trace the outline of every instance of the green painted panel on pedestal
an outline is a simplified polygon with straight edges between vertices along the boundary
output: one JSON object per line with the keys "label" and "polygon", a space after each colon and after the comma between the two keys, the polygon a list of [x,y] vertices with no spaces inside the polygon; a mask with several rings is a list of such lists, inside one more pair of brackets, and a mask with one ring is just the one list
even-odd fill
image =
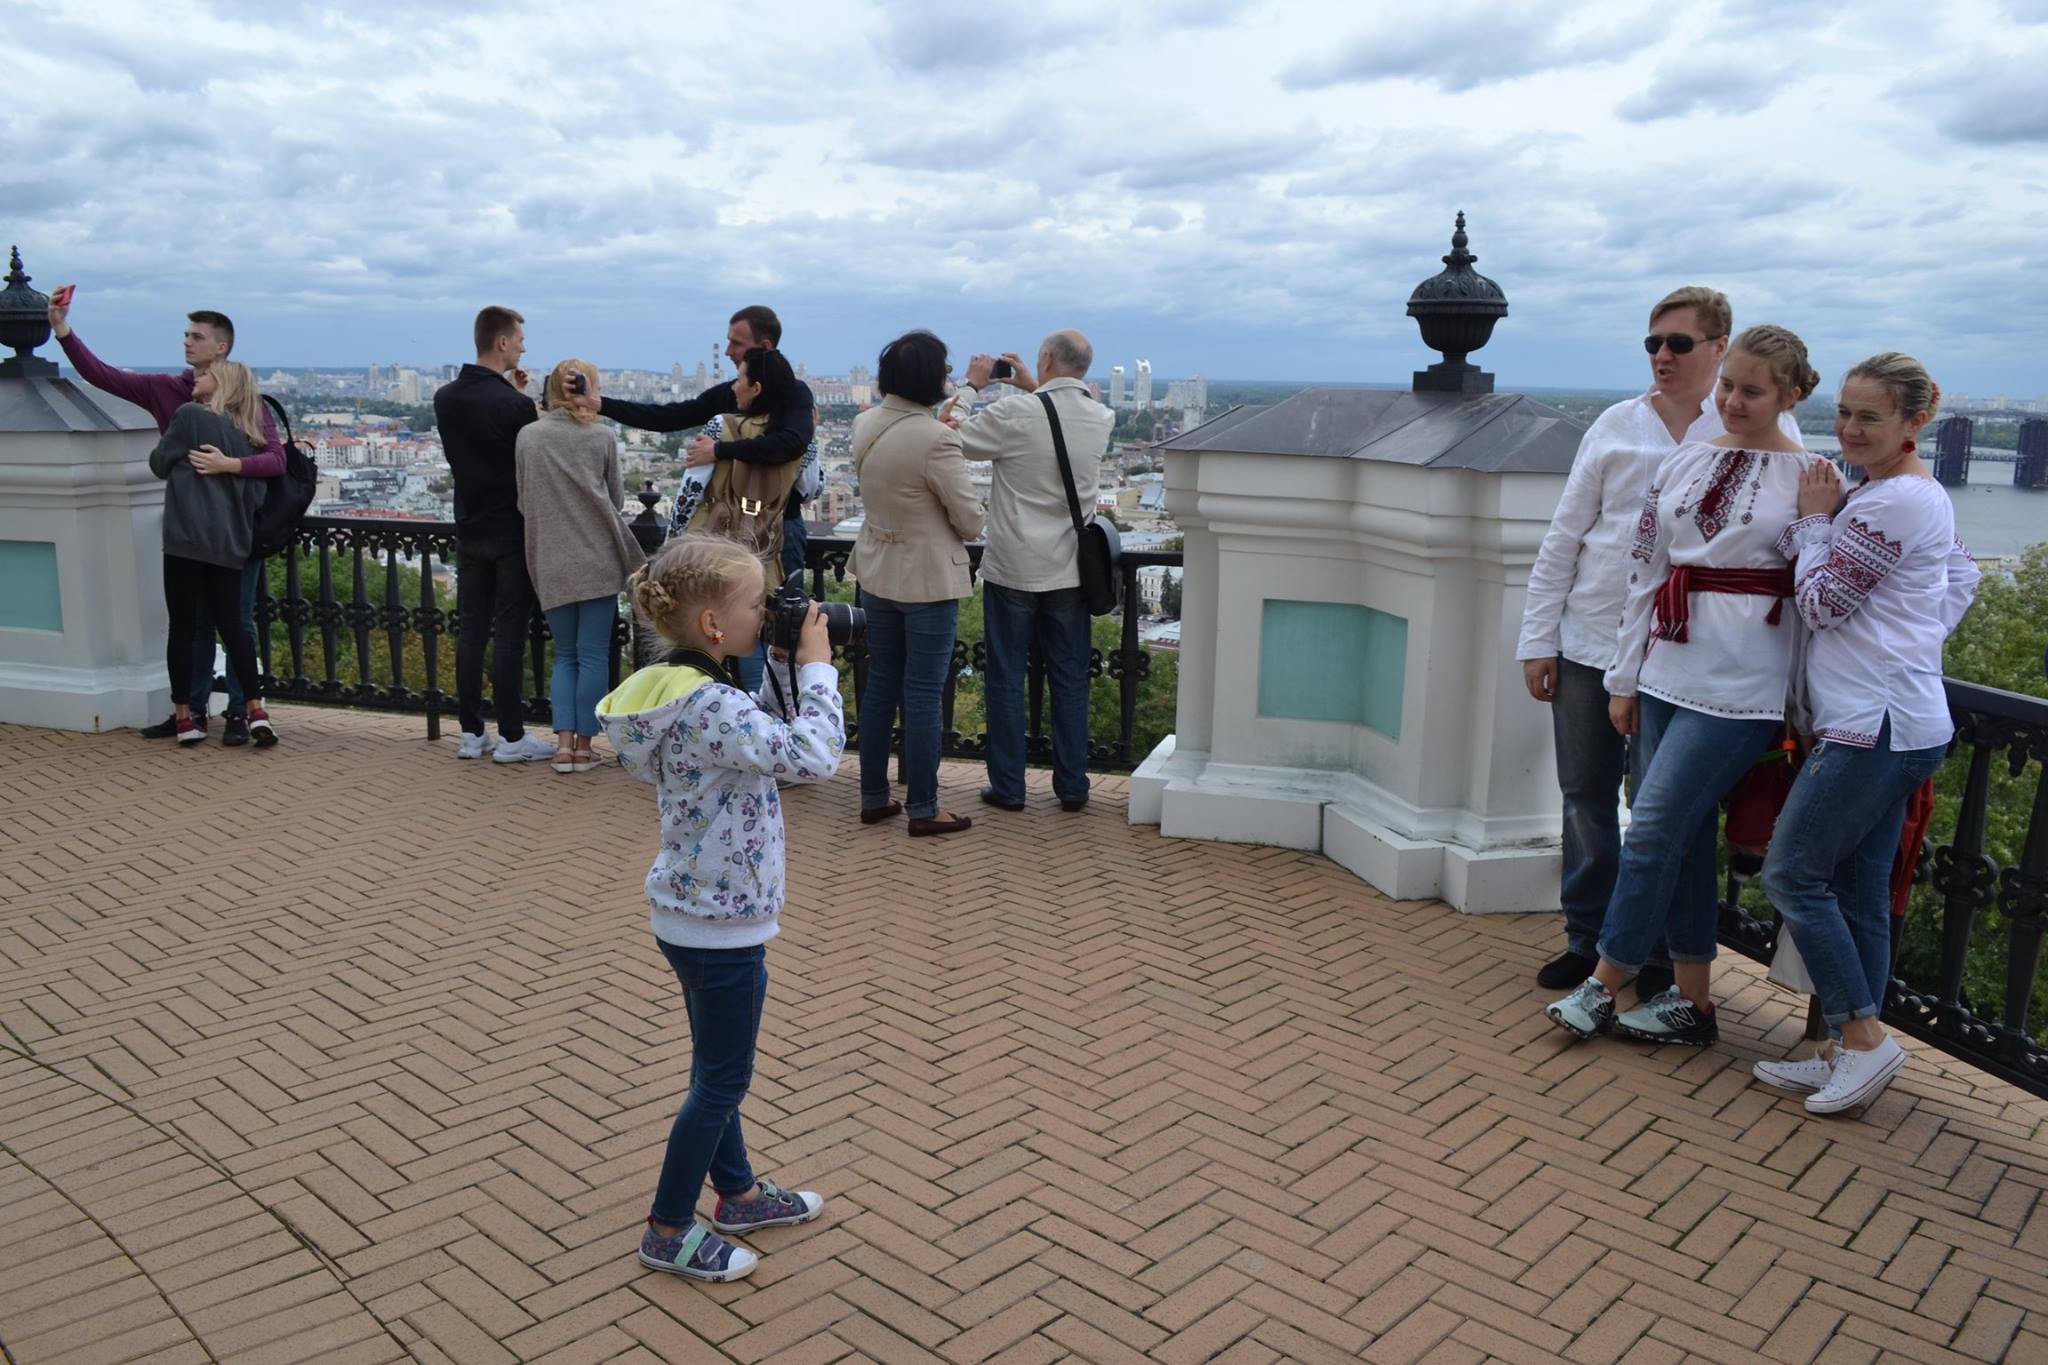
{"label": "green painted panel on pedestal", "polygon": [[62,631],[63,623],[55,544],[46,542],[0,540],[0,628]]}
{"label": "green painted panel on pedestal", "polygon": [[1393,738],[1399,738],[1406,662],[1407,621],[1399,616],[1352,604],[1267,599],[1262,612],[1258,712],[1263,717],[1362,724]]}

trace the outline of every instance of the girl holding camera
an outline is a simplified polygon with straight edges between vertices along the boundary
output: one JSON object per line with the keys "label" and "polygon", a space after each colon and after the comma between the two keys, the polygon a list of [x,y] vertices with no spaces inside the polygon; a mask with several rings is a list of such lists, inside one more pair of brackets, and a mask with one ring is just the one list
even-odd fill
{"label": "girl holding camera", "polygon": [[[762,561],[750,547],[722,537],[691,535],[672,540],[629,580],[630,598],[673,650],[664,664],[640,670],[598,704],[599,718],[628,771],[657,788],[661,844],[646,881],[653,933],[682,987],[692,1038],[690,1090],[674,1122],[638,1257],[650,1268],[701,1280],[728,1281],[749,1273],[759,1256],[719,1236],[808,1221],[820,1213],[823,1197],[756,1179],[747,1155],[738,1108],[750,1083],[766,986],[765,943],[777,934],[785,890],[785,843],[778,782],[824,782],[836,773],[846,738],[825,618],[812,604],[790,661],[775,663],[793,674],[787,711],[732,685],[732,664],[755,651],[760,639],[766,586]],[[707,1176],[719,1198],[708,1228],[694,1213]]]}

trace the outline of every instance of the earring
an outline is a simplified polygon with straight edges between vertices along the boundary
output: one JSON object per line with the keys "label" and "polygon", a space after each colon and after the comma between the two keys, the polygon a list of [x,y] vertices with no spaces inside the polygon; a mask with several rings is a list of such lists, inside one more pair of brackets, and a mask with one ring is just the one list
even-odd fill
{"label": "earring", "polygon": [[1914,454],[1917,449],[1917,441],[1912,438],[1907,438],[1903,443],[1902,449],[1905,454],[1910,455]]}
{"label": "earring", "polygon": [[721,644],[726,634],[721,630],[714,628],[710,633],[711,641],[715,644]]}

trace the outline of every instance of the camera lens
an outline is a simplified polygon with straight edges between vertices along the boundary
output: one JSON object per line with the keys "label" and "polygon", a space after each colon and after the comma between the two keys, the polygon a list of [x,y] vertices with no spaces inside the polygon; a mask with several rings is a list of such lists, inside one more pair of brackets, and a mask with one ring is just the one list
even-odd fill
{"label": "camera lens", "polygon": [[835,647],[842,647],[861,640],[865,633],[866,614],[863,609],[845,604],[827,602],[819,604],[820,610],[826,621],[829,641]]}

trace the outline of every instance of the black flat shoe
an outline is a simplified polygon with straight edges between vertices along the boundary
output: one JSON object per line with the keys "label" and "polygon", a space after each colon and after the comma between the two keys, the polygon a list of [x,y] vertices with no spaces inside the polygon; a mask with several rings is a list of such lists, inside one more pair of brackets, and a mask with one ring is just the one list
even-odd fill
{"label": "black flat shoe", "polygon": [[177,734],[177,718],[175,712],[162,722],[140,729],[137,734],[146,739],[158,739],[175,738]]}
{"label": "black flat shoe", "polygon": [[1060,806],[1062,811],[1070,813],[1078,812],[1084,809],[1088,803],[1086,797],[1076,800],[1060,799]]}
{"label": "black flat shoe", "polygon": [[900,814],[903,808],[899,801],[892,801],[883,806],[871,808],[863,808],[859,813],[861,824],[870,825]]}
{"label": "black flat shoe", "polygon": [[1004,810],[1012,812],[1022,812],[1025,808],[1025,803],[1021,801],[1011,802],[1000,797],[992,787],[984,787],[980,793],[980,799],[986,804]]}
{"label": "black flat shoe", "polygon": [[912,818],[906,823],[910,837],[927,837],[963,831],[971,827],[971,818],[948,815],[934,817]]}
{"label": "black flat shoe", "polygon": [[1538,985],[1546,989],[1561,990],[1576,987],[1593,974],[1598,961],[1594,957],[1567,951],[1543,966],[1536,977]]}

